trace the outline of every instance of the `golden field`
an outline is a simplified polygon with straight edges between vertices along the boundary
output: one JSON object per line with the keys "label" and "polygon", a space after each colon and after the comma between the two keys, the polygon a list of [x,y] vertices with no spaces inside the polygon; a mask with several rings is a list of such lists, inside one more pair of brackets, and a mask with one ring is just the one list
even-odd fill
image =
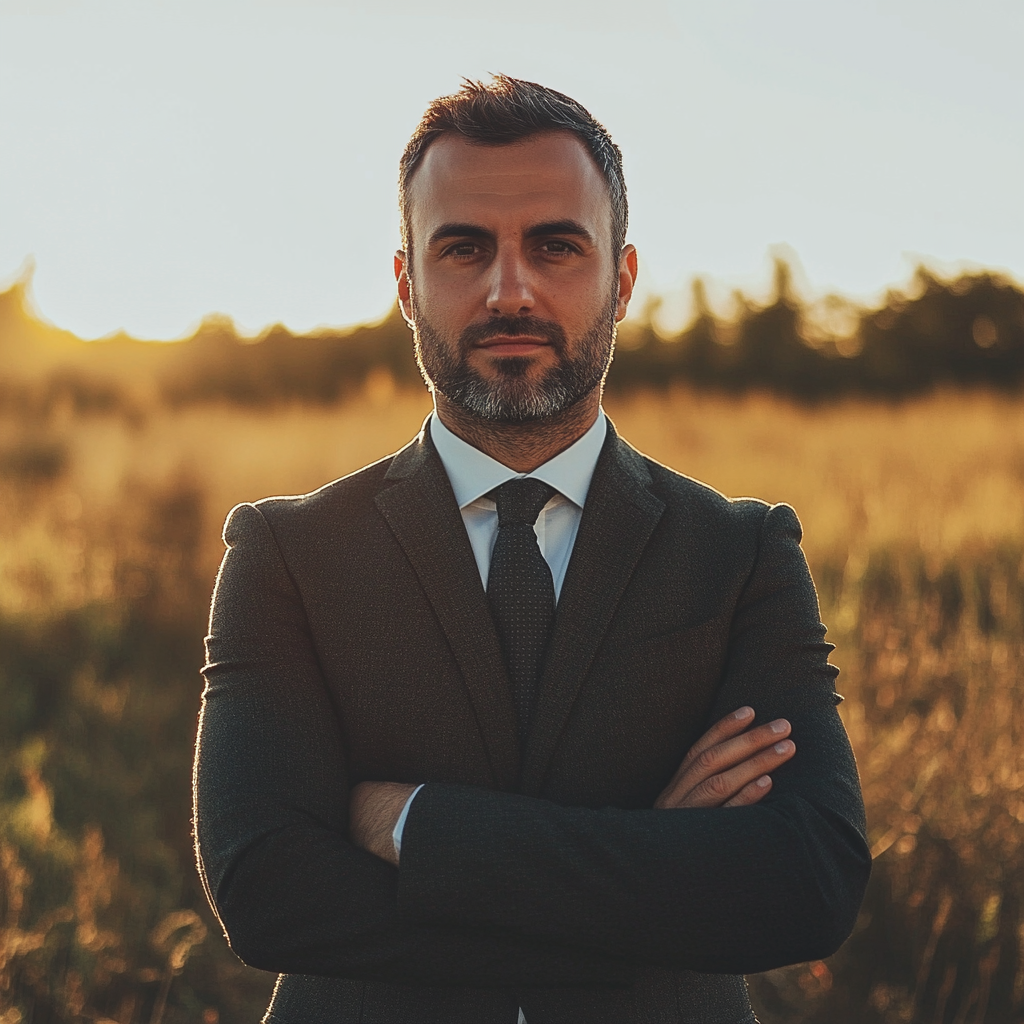
{"label": "golden field", "polygon": [[[424,391],[398,388],[386,371],[374,371],[359,394],[338,406],[278,405],[259,410],[219,404],[84,414],[60,403],[43,414],[0,414],[0,698],[12,711],[0,726],[0,1023],[101,1020],[130,1024],[254,1021],[269,989],[267,978],[235,964],[209,915],[189,860],[189,760],[200,690],[198,671],[206,603],[220,554],[219,525],[235,502],[308,490],[399,448],[418,428],[430,405]],[[606,406],[620,432],[645,453],[728,494],[792,503],[799,513],[846,701],[841,708],[860,762],[877,867],[856,934],[832,960],[750,979],[764,1022],[1024,1021],[1024,719],[1019,706],[1024,643],[1024,400],[960,390],[890,405],[848,401],[806,408],[764,396],[722,397],[681,388],[610,396]]]}

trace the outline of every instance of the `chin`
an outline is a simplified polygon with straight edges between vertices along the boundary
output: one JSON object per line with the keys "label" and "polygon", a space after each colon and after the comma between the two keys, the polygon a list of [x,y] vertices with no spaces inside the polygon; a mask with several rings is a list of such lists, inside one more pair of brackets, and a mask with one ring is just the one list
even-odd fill
{"label": "chin", "polygon": [[514,381],[506,379],[502,382],[479,382],[476,387],[472,384],[458,390],[457,394],[445,394],[447,398],[470,414],[493,423],[508,424],[523,424],[548,420],[564,412],[578,402],[581,396],[572,393],[559,384],[548,381],[534,384],[527,383],[522,377]]}

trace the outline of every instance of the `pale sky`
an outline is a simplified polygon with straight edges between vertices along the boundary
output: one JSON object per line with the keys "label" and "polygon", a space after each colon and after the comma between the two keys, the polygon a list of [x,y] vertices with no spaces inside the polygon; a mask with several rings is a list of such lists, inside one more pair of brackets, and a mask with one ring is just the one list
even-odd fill
{"label": "pale sky", "polygon": [[694,275],[763,291],[773,246],[797,254],[809,290],[869,298],[904,280],[920,258],[940,267],[979,265],[1003,269],[1024,280],[1024,7],[1022,0],[532,0],[397,0],[374,4],[334,0],[129,0],[0,0],[0,283],[35,258],[35,302],[46,318],[87,338],[124,328],[138,337],[171,338],[189,332],[205,313],[224,312],[249,332],[279,321],[296,330],[380,318],[395,300],[391,257],[398,240],[395,185],[398,156],[427,101],[493,70],[542,82],[576,97],[607,125],[624,152],[631,211],[630,240],[637,245],[648,290],[682,293]]}

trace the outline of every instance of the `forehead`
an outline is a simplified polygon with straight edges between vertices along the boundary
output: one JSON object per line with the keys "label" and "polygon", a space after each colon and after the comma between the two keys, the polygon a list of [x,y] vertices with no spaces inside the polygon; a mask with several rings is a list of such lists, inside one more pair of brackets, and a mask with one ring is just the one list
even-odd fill
{"label": "forehead", "polygon": [[440,223],[465,222],[491,228],[569,219],[582,222],[600,238],[610,233],[610,199],[606,182],[582,140],[570,132],[548,131],[508,145],[492,146],[472,143],[460,136],[445,134],[429,147],[411,179],[408,195],[411,234],[421,239]]}

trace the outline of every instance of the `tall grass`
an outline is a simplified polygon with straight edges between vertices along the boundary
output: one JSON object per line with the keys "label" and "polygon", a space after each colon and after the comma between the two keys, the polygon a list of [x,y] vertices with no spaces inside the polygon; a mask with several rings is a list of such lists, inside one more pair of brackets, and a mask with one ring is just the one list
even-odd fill
{"label": "tall grass", "polygon": [[[399,390],[383,371],[342,407],[280,407],[271,413],[225,406],[153,407],[143,415],[82,414],[59,404],[38,415],[0,418],[0,795],[0,1024],[105,1020],[128,1024],[258,1020],[271,980],[235,962],[210,916],[191,867],[188,772],[201,682],[197,674],[210,587],[220,554],[219,523],[236,501],[307,490],[398,448],[415,431],[429,406],[423,392]],[[809,410],[755,395],[736,400],[673,390],[610,398],[608,409],[622,433],[648,454],[725,492],[788,501],[797,508],[840,673],[844,717],[860,761],[876,863],[868,899],[853,937],[835,958],[750,979],[765,1022],[1024,1021],[1024,850],[1024,759],[1019,695],[1024,639],[1024,402],[982,394],[941,395],[901,405],[846,403]]]}

